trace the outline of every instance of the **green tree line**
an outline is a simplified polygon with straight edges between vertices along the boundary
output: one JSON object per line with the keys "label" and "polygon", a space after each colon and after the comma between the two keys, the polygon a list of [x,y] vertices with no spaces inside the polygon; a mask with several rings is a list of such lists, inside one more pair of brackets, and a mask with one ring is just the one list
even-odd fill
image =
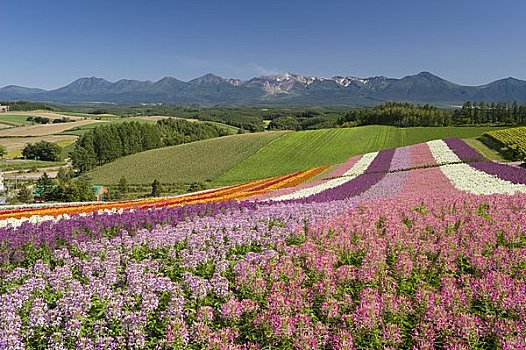
{"label": "green tree line", "polygon": [[403,127],[428,126],[447,126],[452,125],[452,117],[450,112],[435,107],[427,104],[422,106],[405,103],[390,102],[383,105],[372,108],[350,111],[340,118],[338,125],[345,127],[376,124],[379,125],[389,125]]}
{"label": "green tree line", "polygon": [[526,104],[518,104],[517,102],[509,103],[499,102],[490,104],[483,102],[473,102],[468,101],[463,105],[461,109],[456,109],[452,115],[452,121],[454,125],[469,125],[492,124],[515,125],[526,125]]}
{"label": "green tree line", "polygon": [[133,122],[117,123],[99,126],[83,134],[76,142],[73,150],[70,154],[73,166],[81,172],[87,171],[97,166],[105,164],[121,157],[152,149],[228,135],[228,130],[212,124],[191,122],[179,119],[169,118],[158,121],[155,125],[143,123]]}

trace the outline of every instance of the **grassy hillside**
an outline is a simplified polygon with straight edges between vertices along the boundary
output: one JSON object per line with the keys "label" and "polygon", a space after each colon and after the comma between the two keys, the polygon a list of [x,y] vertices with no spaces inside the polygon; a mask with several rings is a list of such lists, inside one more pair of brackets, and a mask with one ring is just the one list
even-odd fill
{"label": "grassy hillside", "polygon": [[191,183],[199,181],[203,182],[217,177],[232,167],[255,153],[273,140],[285,134],[284,132],[270,132],[266,133],[234,135],[148,151],[122,158],[98,168],[88,173],[94,183],[116,184],[122,176],[126,176],[128,183],[137,184],[150,184],[155,178],[164,183]]}
{"label": "grassy hillside", "polygon": [[384,149],[419,143],[446,137],[470,138],[479,136],[488,131],[498,129],[491,127],[427,127],[399,128],[387,126],[365,126],[356,128],[328,129],[298,132],[290,133],[266,146],[261,151],[235,166],[214,181],[218,184],[229,184],[289,173],[322,165],[341,163],[351,156]]}

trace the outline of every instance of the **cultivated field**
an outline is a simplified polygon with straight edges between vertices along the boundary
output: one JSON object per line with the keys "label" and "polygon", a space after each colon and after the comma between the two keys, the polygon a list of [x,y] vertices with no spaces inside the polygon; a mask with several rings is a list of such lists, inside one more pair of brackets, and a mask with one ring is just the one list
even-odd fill
{"label": "cultivated field", "polygon": [[[270,133],[261,134],[235,135],[227,139],[199,141],[195,143],[150,151],[121,159],[98,168],[90,173],[95,181],[111,184],[116,183],[121,176],[126,176],[131,183],[150,183],[155,178],[167,183],[177,183],[212,180],[214,184],[220,186],[260,179],[273,176],[282,175],[323,165],[332,165],[341,163],[351,156],[391,147],[398,147],[444,137],[475,137],[495,128],[410,128],[404,129],[385,126],[367,126],[348,129],[327,129],[297,132],[289,132],[277,139],[264,137]],[[218,142],[221,146],[216,148],[214,142]],[[260,144],[260,140],[272,140]],[[242,150],[242,156],[235,155]],[[252,145],[251,138],[256,140]]]}
{"label": "cultivated field", "polygon": [[81,116],[73,114],[61,113],[56,113],[44,111],[26,111],[28,112],[20,111],[11,111],[10,110],[9,115],[19,116],[20,117],[24,117],[24,121],[27,116],[39,116],[48,118],[52,120],[55,119],[60,119],[65,117],[74,120],[83,120],[87,118],[93,118],[94,116],[93,115]]}
{"label": "cultivated field", "polygon": [[97,124],[101,121],[89,120],[79,120],[74,122],[51,124],[38,124],[30,125],[7,129],[0,130],[0,137],[22,137],[26,136],[30,137],[35,136],[41,136],[57,134],[76,127],[86,126],[92,124]]}
{"label": "cultivated field", "polygon": [[116,184],[122,176],[126,177],[129,183],[144,184],[149,184],[155,179],[165,183],[191,183],[213,179],[253,154],[272,141],[286,133],[283,132],[271,132],[266,133],[235,135],[206,140],[148,151],[118,159],[113,162],[97,168],[87,174],[95,183]]}
{"label": "cultivated field", "polygon": [[522,160],[526,160],[526,127],[519,127],[515,128],[511,128],[497,131],[489,132],[484,134],[484,138],[499,148],[507,157],[511,159]]}
{"label": "cultivated field", "polygon": [[2,113],[1,115],[0,113],[0,122],[2,126],[2,128],[7,127],[17,127],[25,125],[30,125],[31,123],[26,120],[27,116],[28,115],[20,115],[6,114]]}
{"label": "cultivated field", "polygon": [[0,236],[0,288],[0,343],[16,349],[30,343],[35,348],[97,348],[151,348],[164,343],[167,349],[469,349],[526,349],[526,278],[524,273],[526,264],[526,169],[490,162],[459,139],[444,139],[351,157],[316,182],[301,183],[324,169],[317,169],[186,196],[107,203],[16,209],[0,211]]}
{"label": "cultivated field", "polygon": [[290,133],[269,145],[216,179],[217,183],[228,184],[285,174],[317,166],[341,163],[351,156],[388,148],[399,147],[446,137],[452,137],[467,138],[480,136],[485,132],[497,129],[490,127],[429,127],[399,128],[387,126],[366,126],[354,128],[327,129]]}
{"label": "cultivated field", "polygon": [[50,142],[55,142],[68,141],[73,142],[76,140],[76,136],[68,135],[45,135],[47,136],[23,137],[14,137],[0,138],[0,144],[6,147],[8,152],[18,151],[23,149],[27,143],[35,143],[44,140]]}

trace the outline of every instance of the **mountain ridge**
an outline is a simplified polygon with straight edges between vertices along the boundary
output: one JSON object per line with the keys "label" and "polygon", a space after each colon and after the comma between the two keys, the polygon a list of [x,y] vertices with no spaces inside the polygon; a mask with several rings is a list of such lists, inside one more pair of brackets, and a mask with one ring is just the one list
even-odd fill
{"label": "mountain ridge", "polygon": [[415,103],[431,103],[439,105],[457,104],[470,100],[490,102],[499,101],[511,101],[526,102],[526,81],[510,77],[479,86],[465,86],[451,82],[429,72],[425,71],[412,75],[408,75],[401,78],[391,78],[383,76],[376,76],[365,78],[339,75],[330,78],[289,73],[259,76],[246,80],[231,78],[225,78],[209,73],[186,82],[172,77],[165,77],[157,81],[124,79],[113,82],[94,76],[80,78],[62,87],[51,90],[36,89],[12,85],[0,88],[0,100],[13,100],[46,101],[64,103],[77,103],[102,102],[127,104],[152,103],[214,105],[244,105],[271,104],[294,105],[336,104],[357,105],[374,105],[387,101],[403,101]]}

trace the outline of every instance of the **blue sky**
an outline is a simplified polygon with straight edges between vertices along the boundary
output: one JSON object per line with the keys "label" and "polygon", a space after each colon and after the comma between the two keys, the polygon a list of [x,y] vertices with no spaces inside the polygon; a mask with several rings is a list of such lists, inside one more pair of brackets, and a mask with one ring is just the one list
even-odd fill
{"label": "blue sky", "polygon": [[82,76],[97,76],[113,81],[123,78],[146,80],[157,80],[165,76],[188,80],[210,72],[226,77],[248,78],[264,74],[287,72],[318,76],[351,75],[362,77],[377,75],[400,77],[426,70],[460,84],[475,85],[510,76],[526,80],[526,1],[522,0],[455,0],[364,0],[360,1],[256,0],[191,0],[185,1],[149,0],[2,0],[0,5],[0,86],[12,84],[50,89],[60,87]]}

